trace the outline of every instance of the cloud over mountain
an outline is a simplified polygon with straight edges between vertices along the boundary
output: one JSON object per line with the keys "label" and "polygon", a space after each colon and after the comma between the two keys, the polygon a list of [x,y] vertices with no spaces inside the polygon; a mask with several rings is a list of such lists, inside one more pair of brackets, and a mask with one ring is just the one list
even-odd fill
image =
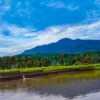
{"label": "cloud over mountain", "polygon": [[32,48],[38,45],[41,45],[50,43],[58,41],[60,39],[65,38],[78,39],[76,38],[83,39],[92,39],[99,40],[100,38],[100,13],[100,6],[99,8],[100,1],[98,0],[89,0],[81,2],[81,0],[68,0],[66,3],[66,0],[57,0],[59,1],[53,0],[49,1],[45,0],[41,1],[33,0],[7,0],[0,0],[0,56],[4,56],[17,54],[23,52],[24,50]]}

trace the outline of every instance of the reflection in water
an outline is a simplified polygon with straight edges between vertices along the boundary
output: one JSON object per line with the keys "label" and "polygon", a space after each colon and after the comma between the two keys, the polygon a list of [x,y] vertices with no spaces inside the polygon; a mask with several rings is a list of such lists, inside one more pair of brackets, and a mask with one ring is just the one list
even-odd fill
{"label": "reflection in water", "polygon": [[78,96],[71,100],[100,100],[100,92],[96,92],[98,93],[91,93],[84,96]]}
{"label": "reflection in water", "polygon": [[0,100],[33,100],[94,100],[94,97],[97,100],[99,100],[100,96],[100,71],[93,71],[91,72],[83,72],[76,74],[77,73],[69,74],[65,74],[54,76],[45,77],[39,78],[28,79],[24,81],[23,80],[7,82],[3,83],[0,83]]}
{"label": "reflection in water", "polygon": [[19,93],[19,91],[15,93],[12,92],[8,93],[10,92],[5,92],[5,94],[0,93],[1,95],[0,96],[0,100],[100,100],[100,92],[87,94],[88,95],[74,97],[73,99],[65,98],[65,97],[61,95],[57,95],[49,94],[50,95],[46,94],[40,95],[41,94],[34,93],[30,94],[23,92],[20,91]]}
{"label": "reflection in water", "polygon": [[[24,92],[19,92],[15,94],[15,93],[7,93],[7,95],[4,96],[2,96],[2,98],[0,100],[2,99],[2,100],[66,100],[67,99],[60,95],[57,95],[58,96],[50,94],[50,95],[44,94],[43,95],[37,94],[37,93],[32,93],[32,94],[29,94]],[[8,97],[10,97],[8,98]],[[9,99],[10,98],[10,99]]]}

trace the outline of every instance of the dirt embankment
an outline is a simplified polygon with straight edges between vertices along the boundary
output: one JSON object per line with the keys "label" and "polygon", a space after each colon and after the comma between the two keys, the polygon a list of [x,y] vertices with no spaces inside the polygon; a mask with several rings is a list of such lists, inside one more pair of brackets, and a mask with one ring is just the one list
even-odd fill
{"label": "dirt embankment", "polygon": [[63,73],[71,73],[83,71],[90,71],[88,69],[78,70],[80,69],[75,70],[71,69],[73,70],[63,70],[49,71],[44,72],[42,71],[37,71],[31,72],[33,71],[29,72],[10,72],[4,73],[0,73],[0,82],[8,81],[13,80],[21,79],[26,78],[38,77],[51,75]]}

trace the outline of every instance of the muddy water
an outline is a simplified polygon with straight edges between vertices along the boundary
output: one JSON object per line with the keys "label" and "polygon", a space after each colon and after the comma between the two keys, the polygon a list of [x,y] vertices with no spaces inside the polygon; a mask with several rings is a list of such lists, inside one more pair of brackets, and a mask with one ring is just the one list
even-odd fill
{"label": "muddy water", "polygon": [[100,100],[100,71],[93,71],[89,72],[90,71],[86,72],[74,73],[68,74],[64,74],[52,76],[47,77],[35,78],[23,80],[12,81],[1,83],[0,84],[0,100]]}

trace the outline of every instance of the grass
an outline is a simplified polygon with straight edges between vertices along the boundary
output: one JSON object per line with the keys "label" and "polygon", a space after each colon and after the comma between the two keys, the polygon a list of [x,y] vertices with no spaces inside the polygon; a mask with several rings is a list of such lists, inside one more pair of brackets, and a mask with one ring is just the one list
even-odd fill
{"label": "grass", "polygon": [[100,69],[100,64],[90,64],[88,65],[79,65],[65,66],[56,66],[44,67],[30,68],[26,68],[14,69],[6,70],[8,69],[2,70],[0,70],[0,73],[4,73],[15,72],[30,72],[41,71],[46,72],[51,71],[64,70],[69,71],[73,71],[80,70],[78,71],[83,70],[89,70],[96,69],[94,70],[99,69]]}

